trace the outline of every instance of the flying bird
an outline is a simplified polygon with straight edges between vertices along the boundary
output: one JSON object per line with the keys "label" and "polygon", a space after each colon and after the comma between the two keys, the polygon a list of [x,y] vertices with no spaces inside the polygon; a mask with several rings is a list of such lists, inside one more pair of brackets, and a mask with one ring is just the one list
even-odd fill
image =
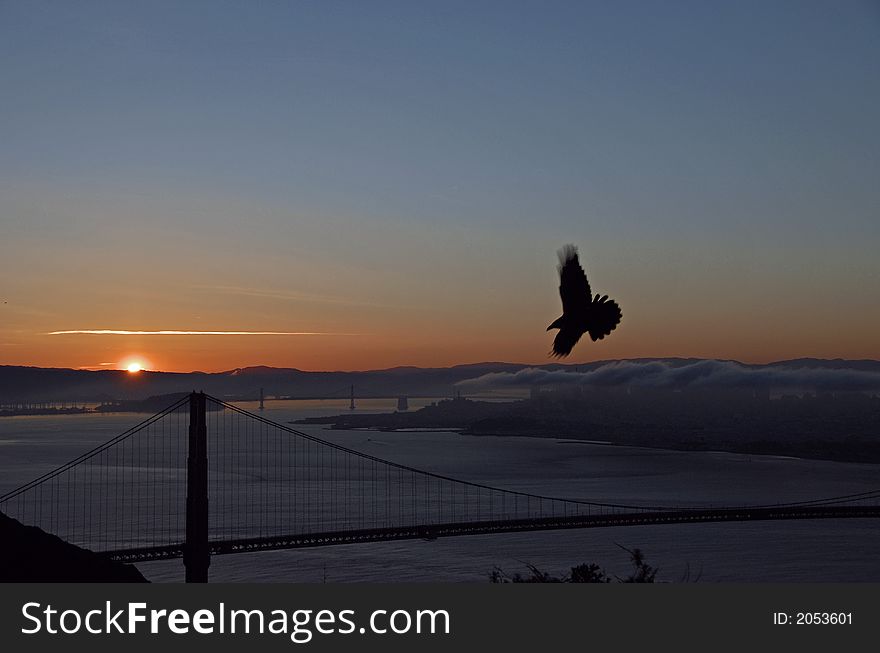
{"label": "flying bird", "polygon": [[558,253],[560,261],[558,268],[560,276],[560,284],[559,289],[563,307],[563,315],[556,319],[546,330],[559,329],[553,343],[552,355],[559,358],[567,356],[584,333],[588,333],[593,341],[602,339],[614,330],[622,318],[622,313],[617,303],[606,296],[597,294],[593,297],[588,280],[580,264],[576,247],[572,245],[565,245]]}

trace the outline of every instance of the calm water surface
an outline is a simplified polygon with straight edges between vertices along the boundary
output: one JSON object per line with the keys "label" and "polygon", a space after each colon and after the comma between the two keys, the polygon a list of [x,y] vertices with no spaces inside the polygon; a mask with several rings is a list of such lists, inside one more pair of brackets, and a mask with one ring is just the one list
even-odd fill
{"label": "calm water surface", "polygon": [[[558,574],[581,562],[597,562],[609,572],[622,575],[628,572],[628,556],[619,546],[642,548],[665,581],[880,581],[880,524],[872,520],[808,520],[798,521],[625,527],[449,538],[429,542],[415,541],[349,545],[299,550],[213,556],[210,575],[213,581],[484,581],[495,565],[510,573],[522,571],[527,562]],[[561,439],[463,436],[447,432],[388,433],[326,430],[323,426],[297,426],[305,432],[381,458],[462,479],[504,488],[567,498],[626,503],[727,504],[781,502],[855,493],[880,488],[880,466],[710,452],[681,452],[587,444]],[[102,443],[147,417],[137,414],[0,418],[0,492],[8,491]],[[347,400],[267,402],[264,417],[284,423],[291,419],[347,412]],[[137,565],[153,581],[182,581],[184,568],[180,559]],[[394,400],[360,400],[357,412],[387,412],[397,407]],[[413,410],[430,401],[410,400]],[[255,410],[256,404],[242,403],[244,409]]]}

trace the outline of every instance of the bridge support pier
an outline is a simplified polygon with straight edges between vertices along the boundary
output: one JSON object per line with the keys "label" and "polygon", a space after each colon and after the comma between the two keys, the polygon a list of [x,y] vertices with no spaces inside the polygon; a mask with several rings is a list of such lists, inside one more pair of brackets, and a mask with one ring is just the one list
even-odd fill
{"label": "bridge support pier", "polygon": [[185,578],[187,583],[206,583],[208,579],[208,570],[210,563],[210,553],[208,545],[208,474],[207,451],[206,400],[205,394],[192,392],[190,396],[190,418],[187,465],[186,534],[184,549]]}

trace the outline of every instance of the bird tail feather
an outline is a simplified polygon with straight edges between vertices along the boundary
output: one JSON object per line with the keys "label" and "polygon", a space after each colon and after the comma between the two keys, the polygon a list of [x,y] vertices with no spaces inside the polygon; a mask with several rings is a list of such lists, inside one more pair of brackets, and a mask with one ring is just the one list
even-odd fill
{"label": "bird tail feather", "polygon": [[600,297],[597,295],[593,305],[593,318],[591,327],[589,329],[590,338],[594,341],[601,340],[615,329],[622,319],[622,312],[618,304],[613,300],[609,300],[607,296]]}

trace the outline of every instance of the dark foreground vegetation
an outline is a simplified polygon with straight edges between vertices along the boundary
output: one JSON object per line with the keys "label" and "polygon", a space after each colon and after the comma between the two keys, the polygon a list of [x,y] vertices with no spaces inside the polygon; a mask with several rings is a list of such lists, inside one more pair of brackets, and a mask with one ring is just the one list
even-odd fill
{"label": "dark foreground vegetation", "polygon": [[100,555],[68,543],[35,527],[24,525],[0,512],[0,582],[148,582],[135,566],[111,561]]}
{"label": "dark foreground vegetation", "polygon": [[489,580],[493,583],[597,583],[602,584],[614,582],[625,583],[654,583],[659,569],[648,564],[641,550],[637,548],[631,550],[621,546],[630,556],[632,571],[628,576],[622,577],[609,575],[598,565],[594,563],[585,563],[572,567],[569,573],[562,576],[555,576],[530,564],[526,564],[527,574],[516,573],[510,576],[498,566],[489,573]]}

